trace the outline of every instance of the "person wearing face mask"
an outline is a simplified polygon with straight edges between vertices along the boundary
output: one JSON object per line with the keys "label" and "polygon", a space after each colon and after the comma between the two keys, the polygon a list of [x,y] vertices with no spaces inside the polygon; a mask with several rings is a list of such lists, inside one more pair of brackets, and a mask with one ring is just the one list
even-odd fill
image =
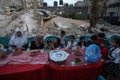
{"label": "person wearing face mask", "polygon": [[23,34],[21,30],[18,28],[16,28],[14,33],[11,38],[9,44],[12,48],[21,49],[25,49],[23,50],[27,49],[28,45],[28,42],[26,38]]}

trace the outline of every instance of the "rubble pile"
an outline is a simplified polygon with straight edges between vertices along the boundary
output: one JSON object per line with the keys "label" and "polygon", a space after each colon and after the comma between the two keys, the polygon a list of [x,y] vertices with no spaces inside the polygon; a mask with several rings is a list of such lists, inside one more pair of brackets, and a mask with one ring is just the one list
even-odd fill
{"label": "rubble pile", "polygon": [[112,25],[111,25],[107,23],[102,24],[98,24],[97,23],[96,28],[92,28],[93,33],[91,34],[88,33],[87,30],[89,26],[89,22],[87,21],[77,20],[66,18],[58,17],[54,17],[49,20],[43,22],[42,27],[40,21],[38,20],[34,20],[34,16],[32,11],[26,11],[28,12],[17,13],[9,15],[0,15],[0,36],[11,36],[13,33],[15,28],[18,27],[22,29],[23,33],[27,36],[33,36],[38,33],[40,33],[44,35],[60,35],[60,31],[63,30],[66,32],[66,35],[70,35],[72,34],[76,36],[77,37],[85,35],[90,35],[95,34],[100,32],[104,32],[105,34],[109,36],[112,35],[119,35],[120,33],[120,26]]}

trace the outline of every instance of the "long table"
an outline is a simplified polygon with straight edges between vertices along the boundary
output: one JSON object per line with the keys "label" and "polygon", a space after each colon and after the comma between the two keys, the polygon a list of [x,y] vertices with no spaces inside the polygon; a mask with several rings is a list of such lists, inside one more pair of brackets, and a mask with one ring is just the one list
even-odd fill
{"label": "long table", "polygon": [[[73,58],[78,57],[73,54],[70,54],[70,55],[64,63],[65,64],[58,65],[60,64],[55,64],[50,60],[49,59],[48,54],[45,52],[38,55],[34,57],[28,56],[28,51],[25,51],[21,54],[16,56],[10,55],[4,60],[7,61],[8,61],[9,58],[9,62],[5,65],[1,65],[0,68],[0,80],[97,80],[98,75],[102,73],[102,69],[103,63],[102,61],[99,61],[95,63],[91,63],[86,65],[83,64],[71,65],[71,60],[72,62]],[[84,59],[84,57],[81,57],[81,59]],[[81,51],[84,53],[85,50]]]}

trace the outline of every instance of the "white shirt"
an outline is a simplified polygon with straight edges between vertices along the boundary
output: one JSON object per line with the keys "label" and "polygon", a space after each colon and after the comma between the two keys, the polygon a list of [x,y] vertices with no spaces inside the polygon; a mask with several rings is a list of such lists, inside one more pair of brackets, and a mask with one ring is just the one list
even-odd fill
{"label": "white shirt", "polygon": [[68,41],[67,48],[71,48],[73,50],[77,49],[77,42],[75,40],[72,44],[71,41]]}
{"label": "white shirt", "polygon": [[120,47],[116,48],[111,54],[112,57],[114,58],[113,62],[116,63],[120,63]]}

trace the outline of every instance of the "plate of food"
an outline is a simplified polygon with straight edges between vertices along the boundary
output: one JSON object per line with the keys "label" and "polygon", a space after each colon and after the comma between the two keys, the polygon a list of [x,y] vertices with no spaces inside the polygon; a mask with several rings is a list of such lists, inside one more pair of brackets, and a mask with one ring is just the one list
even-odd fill
{"label": "plate of food", "polygon": [[31,56],[35,56],[38,55],[38,51],[34,50],[30,51],[29,55]]}
{"label": "plate of food", "polygon": [[51,51],[49,55],[50,55],[50,59],[56,62],[61,62],[66,60],[69,55],[69,54],[62,50],[54,50],[52,51]]}
{"label": "plate of food", "polygon": [[76,56],[82,56],[82,54],[79,50],[75,50],[74,53]]}
{"label": "plate of food", "polygon": [[18,49],[14,51],[13,55],[18,55],[22,53],[22,50],[20,49]]}
{"label": "plate of food", "polygon": [[74,58],[74,62],[77,63],[81,63],[82,62],[80,58]]}

